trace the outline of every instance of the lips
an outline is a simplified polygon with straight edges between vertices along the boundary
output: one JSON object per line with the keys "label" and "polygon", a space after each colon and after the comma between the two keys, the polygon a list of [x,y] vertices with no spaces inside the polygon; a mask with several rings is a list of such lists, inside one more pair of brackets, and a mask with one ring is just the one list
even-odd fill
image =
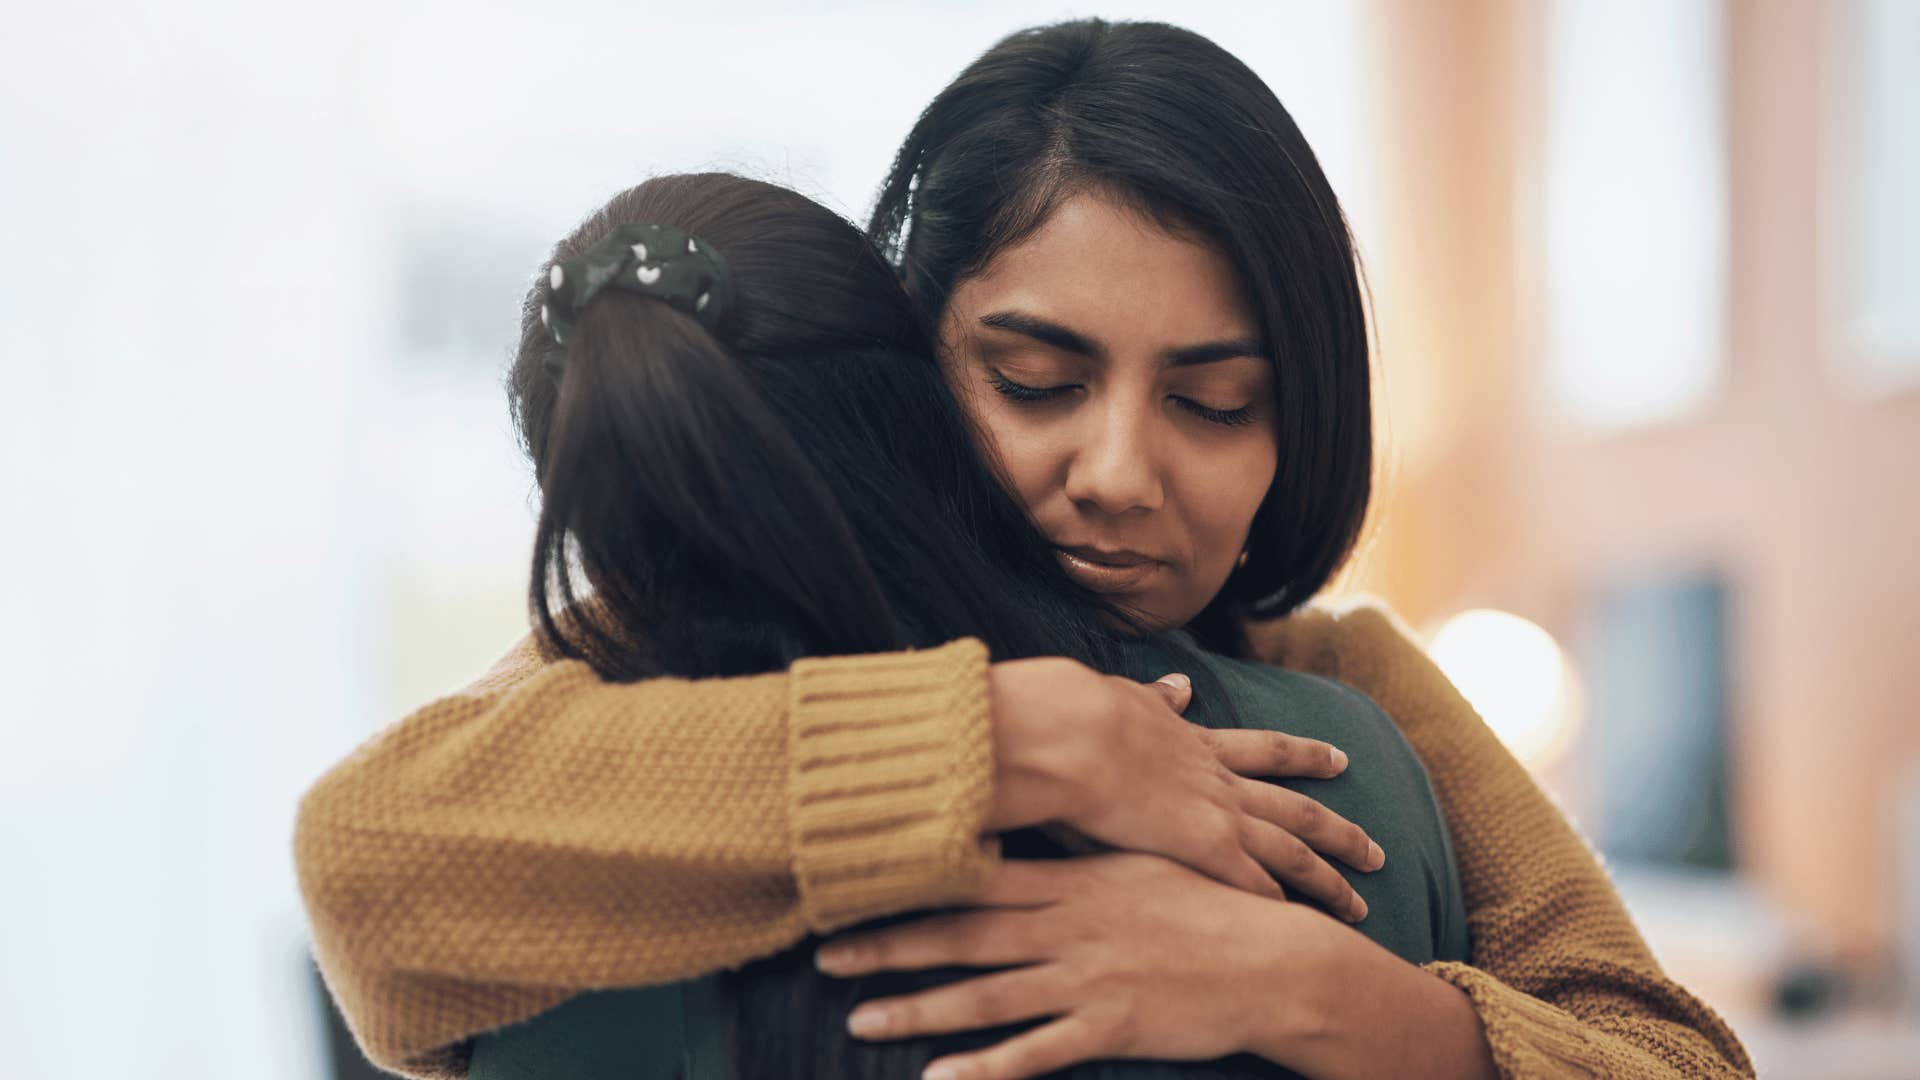
{"label": "lips", "polygon": [[1107,550],[1085,546],[1056,546],[1056,555],[1065,572],[1079,584],[1099,593],[1123,593],[1136,591],[1164,569],[1166,564],[1149,556],[1129,550]]}

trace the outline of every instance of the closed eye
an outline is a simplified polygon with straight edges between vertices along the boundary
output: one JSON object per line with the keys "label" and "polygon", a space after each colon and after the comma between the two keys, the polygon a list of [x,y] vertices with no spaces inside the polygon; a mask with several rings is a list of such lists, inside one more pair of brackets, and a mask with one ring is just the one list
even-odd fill
{"label": "closed eye", "polygon": [[[1055,401],[1079,388],[1079,384],[1067,384],[1039,387],[1015,381],[998,370],[988,369],[988,381],[996,392],[1010,400],[1027,403],[1037,403]],[[1255,408],[1253,404],[1234,409],[1218,409],[1175,394],[1171,399],[1184,410],[1211,423],[1227,427],[1239,427],[1252,423],[1255,417]]]}
{"label": "closed eye", "polygon": [[1046,387],[1037,387],[1017,382],[996,370],[988,370],[988,381],[995,391],[1011,400],[1025,402],[1038,402],[1054,400],[1076,389],[1078,384],[1068,384]]}
{"label": "closed eye", "polygon": [[1235,409],[1226,410],[1213,408],[1187,398],[1176,396],[1172,399],[1183,409],[1212,423],[1230,427],[1245,426],[1253,421],[1255,410],[1252,404]]}

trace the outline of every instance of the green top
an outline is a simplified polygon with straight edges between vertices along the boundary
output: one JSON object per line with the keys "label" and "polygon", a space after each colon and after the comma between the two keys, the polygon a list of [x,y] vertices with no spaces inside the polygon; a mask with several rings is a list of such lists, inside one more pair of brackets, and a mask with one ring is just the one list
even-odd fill
{"label": "green top", "polygon": [[[1356,929],[1411,963],[1468,959],[1468,942],[1464,901],[1447,829],[1422,764],[1392,721],[1369,697],[1342,683],[1257,662],[1227,658],[1195,648],[1193,652],[1225,692],[1233,710],[1214,707],[1199,679],[1188,718],[1211,728],[1238,727],[1278,730],[1331,743],[1349,756],[1348,769],[1334,780],[1288,778],[1278,783],[1310,797],[1361,827],[1388,854],[1384,867],[1368,874],[1331,861],[1368,904],[1368,915]],[[1144,665],[1145,678],[1192,668],[1175,663],[1164,648],[1154,647],[1159,654]]]}
{"label": "green top", "polygon": [[[1202,725],[1277,730],[1326,741],[1348,753],[1349,767],[1339,778],[1279,780],[1361,826],[1387,853],[1386,866],[1370,875],[1333,863],[1368,903],[1369,915],[1355,928],[1411,963],[1468,958],[1464,902],[1446,829],[1423,767],[1390,719],[1371,699],[1344,684],[1255,662],[1230,659],[1196,649],[1185,635],[1175,635],[1175,648],[1157,642],[1131,645],[1131,674],[1147,680],[1178,669],[1195,676],[1195,699],[1186,716]],[[704,1078],[730,1076],[717,977],[712,976],[660,987],[595,992],[579,996],[525,1023],[482,1036],[474,1044],[469,1080]],[[1170,1066],[1144,1062],[1102,1066],[1101,1075],[1192,1076],[1222,1071],[1204,1064]],[[1228,1060],[1231,1075],[1292,1075],[1276,1067],[1241,1057]]]}

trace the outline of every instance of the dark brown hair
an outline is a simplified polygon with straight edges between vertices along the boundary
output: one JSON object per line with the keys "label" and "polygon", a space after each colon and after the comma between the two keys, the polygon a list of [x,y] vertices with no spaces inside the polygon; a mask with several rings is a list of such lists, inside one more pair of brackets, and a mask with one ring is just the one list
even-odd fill
{"label": "dark brown hair", "polygon": [[[782,666],[790,649],[737,641],[735,614],[770,613],[815,649],[838,653],[901,647],[892,617],[831,493],[760,395],[741,357],[774,352],[799,364],[808,355],[864,349],[924,352],[926,340],[902,303],[888,269],[848,224],[795,192],[738,177],[710,174],[660,177],[618,194],[558,245],[523,307],[521,343],[508,381],[513,414],[543,493],[529,598],[536,625],[558,655],[587,659],[610,678],[637,678],[659,672],[662,655],[682,644],[746,670]],[[719,251],[733,270],[737,300],[715,334],[660,301],[611,291],[588,305],[561,349],[540,324],[547,266],[579,253],[623,222],[674,224]],[[581,606],[572,577],[576,560],[599,602]],[[698,583],[707,603],[675,603],[692,595],[674,583]],[[712,596],[722,582],[739,596]]]}
{"label": "dark brown hair", "polygon": [[[699,676],[782,669],[796,657],[886,651],[977,635],[1000,657],[1066,654],[1100,666],[1110,657],[1108,637],[1094,627],[1099,601],[1069,583],[1028,518],[983,463],[916,316],[891,269],[854,226],[801,194],[725,173],[658,177],[619,194],[556,247],[551,265],[593,244],[622,222],[648,222],[680,228],[728,261],[736,299],[714,330],[661,301],[609,289],[581,311],[561,348],[552,341],[537,314],[547,300],[546,265],[526,300],[520,346],[508,381],[513,414],[542,492],[528,596],[535,624],[554,655],[587,660],[605,677],[624,681],[660,674]],[[575,571],[593,587],[584,604]]]}
{"label": "dark brown hair", "polygon": [[955,287],[1038,227],[1063,199],[1094,189],[1125,199],[1172,229],[1197,234],[1218,247],[1237,268],[1274,369],[1280,457],[1273,482],[1251,526],[1248,561],[1190,627],[1203,642],[1221,651],[1236,651],[1239,614],[1285,614],[1318,592],[1345,560],[1358,537],[1370,495],[1372,459],[1369,345],[1356,252],[1339,204],[1304,137],[1272,91],[1245,65],[1208,39],[1174,26],[1089,19],[1024,30],[1005,38],[967,68],[927,106],[898,153],[869,225],[869,235],[890,253],[925,319],[936,323]]}

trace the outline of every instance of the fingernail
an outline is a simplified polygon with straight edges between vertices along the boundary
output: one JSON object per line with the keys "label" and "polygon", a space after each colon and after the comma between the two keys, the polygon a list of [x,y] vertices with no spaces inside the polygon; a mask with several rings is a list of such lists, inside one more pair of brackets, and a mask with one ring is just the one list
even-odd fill
{"label": "fingernail", "polygon": [[1161,677],[1158,681],[1181,691],[1191,690],[1191,680],[1186,674],[1176,672]]}
{"label": "fingernail", "polygon": [[876,1007],[863,1006],[854,1010],[848,1017],[847,1026],[850,1033],[859,1038],[873,1038],[883,1034],[888,1026],[888,1018],[884,1010]]}
{"label": "fingernail", "polygon": [[922,1080],[958,1080],[960,1074],[957,1065],[945,1062],[935,1062],[927,1067],[922,1074]]}
{"label": "fingernail", "polygon": [[1370,869],[1377,870],[1384,866],[1385,857],[1383,849],[1375,842],[1369,840],[1369,849]]}
{"label": "fingernail", "polygon": [[1356,897],[1352,907],[1351,921],[1356,923],[1365,919],[1368,913],[1368,906],[1363,899]]}
{"label": "fingernail", "polygon": [[1335,773],[1343,772],[1347,767],[1349,759],[1347,753],[1335,747],[1332,751],[1332,760]]}
{"label": "fingernail", "polygon": [[846,945],[833,945],[820,947],[816,952],[816,967],[821,971],[828,974],[843,974],[857,971],[862,958],[858,947]]}

